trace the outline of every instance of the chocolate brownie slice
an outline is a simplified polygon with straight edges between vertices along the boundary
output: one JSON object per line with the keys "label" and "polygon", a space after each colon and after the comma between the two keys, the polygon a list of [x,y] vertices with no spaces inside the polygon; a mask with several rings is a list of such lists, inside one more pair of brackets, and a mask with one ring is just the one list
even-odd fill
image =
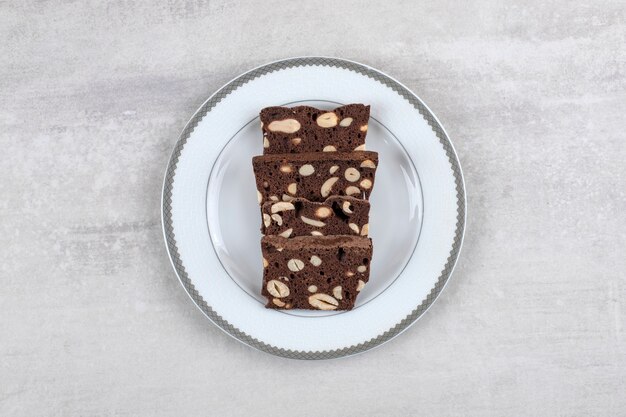
{"label": "chocolate brownie slice", "polygon": [[263,219],[261,230],[264,235],[277,235],[285,237],[308,236],[339,235],[367,236],[369,231],[369,211],[370,205],[368,201],[351,197],[341,196],[331,196],[321,203],[308,201],[302,198],[295,198],[288,202],[267,202],[262,205],[262,215]]}
{"label": "chocolate brownie slice", "polygon": [[252,159],[256,179],[259,204],[269,201],[288,201],[296,197],[300,197],[316,202],[322,202],[331,195],[351,196],[367,200],[372,190],[376,168],[378,161],[378,153],[369,151],[338,153],[331,154],[325,153],[283,154],[256,156]]}
{"label": "chocolate brownie slice", "polygon": [[307,106],[287,107],[271,107],[265,108],[260,112],[263,134],[264,154],[298,153],[313,152],[349,152],[355,150],[365,150],[365,141],[368,125],[370,107],[362,104],[349,104],[330,111]]}
{"label": "chocolate brownie slice", "polygon": [[262,295],[268,298],[266,308],[289,309],[333,310],[349,310],[353,308],[357,295],[368,281],[372,248],[371,239],[365,237],[339,236],[303,236],[289,239],[277,236],[264,236],[261,241],[263,257],[264,273]]}

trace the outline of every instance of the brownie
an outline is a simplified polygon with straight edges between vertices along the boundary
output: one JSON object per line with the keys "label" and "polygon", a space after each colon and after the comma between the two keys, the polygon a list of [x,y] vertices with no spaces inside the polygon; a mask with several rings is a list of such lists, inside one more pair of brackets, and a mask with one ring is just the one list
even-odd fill
{"label": "brownie", "polygon": [[349,310],[353,308],[357,295],[368,281],[372,248],[371,239],[366,237],[346,236],[302,236],[289,239],[277,236],[264,236],[261,241],[264,270],[262,295],[268,298],[266,308],[285,309],[335,310]]}
{"label": "brownie", "polygon": [[362,104],[349,104],[330,111],[307,106],[287,107],[271,107],[265,108],[260,112],[263,134],[264,154],[300,153],[313,152],[349,152],[355,150],[365,150],[365,141],[368,125],[370,107]]}
{"label": "brownie", "polygon": [[346,196],[331,196],[323,202],[311,202],[302,198],[295,198],[288,202],[267,202],[262,205],[262,223],[261,230],[264,235],[277,235],[285,237],[336,235],[356,235],[367,236],[369,229],[369,211],[370,205],[368,201]]}
{"label": "brownie", "polygon": [[295,197],[302,197],[314,202],[322,202],[331,195],[351,196],[367,200],[373,188],[376,168],[378,161],[378,153],[369,151],[338,153],[329,154],[324,153],[282,154],[257,156],[253,157],[253,166],[256,179],[259,204],[270,201],[288,201]]}

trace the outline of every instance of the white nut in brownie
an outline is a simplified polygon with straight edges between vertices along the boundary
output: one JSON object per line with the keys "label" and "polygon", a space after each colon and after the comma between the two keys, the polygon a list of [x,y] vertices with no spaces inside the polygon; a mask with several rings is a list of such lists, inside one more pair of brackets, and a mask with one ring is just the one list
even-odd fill
{"label": "white nut in brownie", "polygon": [[292,144],[296,146],[300,144],[302,140],[302,139],[298,137],[296,138],[291,139]]}
{"label": "white nut in brownie", "polygon": [[285,119],[283,120],[276,120],[271,122],[268,126],[268,130],[273,132],[277,132],[288,133],[288,134],[297,132],[301,126],[297,119]]}
{"label": "white nut in brownie", "polygon": [[361,193],[361,191],[358,187],[354,186],[348,186],[345,191],[346,195],[350,196],[353,195],[357,195]]}
{"label": "white nut in brownie", "polygon": [[312,293],[318,292],[317,291],[318,287],[314,285],[310,285],[308,288],[308,291]]}
{"label": "white nut in brownie", "polygon": [[365,282],[361,280],[359,280],[358,283],[356,290],[358,292],[359,292],[364,288],[365,284]]}
{"label": "white nut in brownie", "polygon": [[343,127],[347,127],[350,126],[353,120],[353,118],[349,117],[345,117],[347,118],[342,119],[339,125]]}
{"label": "white nut in brownie", "polygon": [[280,171],[284,173],[291,173],[292,171],[292,169],[291,165],[287,164],[280,166]]}
{"label": "white nut in brownie", "polygon": [[331,175],[335,173],[339,168],[339,166],[335,165],[333,165],[329,170],[329,172]]}
{"label": "white nut in brownie", "polygon": [[266,138],[268,137],[264,137],[263,142],[263,148],[269,148],[270,144],[268,139]]}
{"label": "white nut in brownie", "polygon": [[353,213],[353,210],[350,208],[352,207],[350,202],[348,201],[344,201],[342,204],[342,209],[344,213],[351,214]]}
{"label": "white nut in brownie", "polygon": [[292,203],[288,202],[277,202],[271,206],[271,213],[276,213],[289,210],[295,210],[295,206]]}
{"label": "white nut in brownie", "polygon": [[271,196],[268,198],[272,201],[280,201],[278,197],[274,195],[272,196]]}
{"label": "white nut in brownie", "polygon": [[269,227],[271,223],[271,217],[267,213],[263,213],[263,220],[265,227]]}
{"label": "white nut in brownie", "polygon": [[351,271],[347,271],[345,274],[346,276],[351,277],[355,275],[355,273]]}
{"label": "white nut in brownie", "polygon": [[359,130],[363,132],[366,132],[368,129],[368,125],[366,124],[361,126],[360,126]]}
{"label": "white nut in brownie", "polygon": [[315,212],[315,215],[319,218],[326,218],[330,216],[332,212],[330,208],[322,206],[318,208],[317,208]]}
{"label": "white nut in brownie", "polygon": [[335,310],[338,306],[339,303],[336,299],[329,295],[321,293],[310,295],[308,299],[310,305],[318,309],[323,310]]}
{"label": "white nut in brownie", "polygon": [[369,232],[369,225],[367,222],[366,225],[365,223],[361,229],[361,236],[367,236]]}
{"label": "white nut in brownie", "polygon": [[263,200],[263,197],[261,193],[257,190],[257,195],[258,203],[261,204]]}
{"label": "white nut in brownie", "polygon": [[278,306],[279,307],[284,307],[285,305],[285,303],[281,300],[277,298],[274,298],[272,301],[274,305]]}
{"label": "white nut in brownie", "polygon": [[267,268],[269,264],[267,260],[264,257],[263,260],[263,267],[266,268]]}
{"label": "white nut in brownie", "polygon": [[360,167],[365,168],[375,169],[376,167],[375,163],[372,161],[368,159],[366,160],[364,160],[360,165]]}
{"label": "white nut in brownie", "polygon": [[305,216],[302,216],[300,217],[303,223],[316,227],[323,227],[327,224],[326,223],[313,219],[309,218]]}
{"label": "white nut in brownie", "polygon": [[294,182],[294,183],[289,184],[287,188],[288,193],[295,195],[297,191],[297,183]]}
{"label": "white nut in brownie", "polygon": [[310,263],[315,266],[317,267],[317,266],[321,265],[322,261],[318,256],[314,255],[310,258]]}
{"label": "white nut in brownie", "polygon": [[292,234],[293,230],[294,229],[290,228],[288,229],[287,229],[281,233],[280,232],[279,236],[287,238]]}
{"label": "white nut in brownie", "polygon": [[338,118],[336,114],[333,112],[328,112],[322,114],[317,117],[316,121],[319,126],[325,128],[330,128],[336,126],[338,122]]}
{"label": "white nut in brownie", "polygon": [[345,171],[344,175],[347,181],[352,182],[357,182],[360,177],[360,172],[356,169],[352,167],[348,167]]}
{"label": "white nut in brownie", "polygon": [[333,185],[337,182],[339,178],[337,177],[332,177],[325,181],[321,187],[321,196],[324,197],[328,197],[332,189]]}
{"label": "white nut in brownie", "polygon": [[333,288],[333,294],[334,298],[339,299],[337,300],[342,300],[342,288],[341,286],[337,286]]}
{"label": "white nut in brownie", "polygon": [[302,166],[301,166],[299,170],[299,174],[303,176],[307,176],[312,175],[315,171],[314,167],[310,164],[306,164]]}
{"label": "white nut in brownie", "polygon": [[360,182],[360,186],[365,189],[370,189],[372,186],[372,181],[369,179],[364,179]]}
{"label": "white nut in brownie", "polygon": [[365,265],[359,265],[361,266],[357,267],[357,271],[360,273],[362,273],[366,272],[367,268]]}
{"label": "white nut in brownie", "polygon": [[289,270],[293,272],[297,272],[302,270],[304,267],[304,262],[299,259],[290,259],[287,264]]}
{"label": "white nut in brownie", "polygon": [[282,218],[279,214],[275,213],[276,214],[272,214],[271,217],[278,225],[278,226],[282,226],[283,222]]}
{"label": "white nut in brownie", "polygon": [[278,280],[270,280],[266,286],[267,291],[273,296],[279,298],[283,298],[289,296],[290,292],[289,287],[284,283]]}
{"label": "white nut in brownie", "polygon": [[354,151],[365,151],[366,149],[365,144],[361,144],[363,145],[360,145],[354,148]]}
{"label": "white nut in brownie", "polygon": [[349,223],[349,228],[357,234],[359,234],[359,232],[360,230],[358,225],[354,223]]}
{"label": "white nut in brownie", "polygon": [[290,202],[295,199],[293,198],[295,197],[286,194],[283,194],[282,196],[282,200],[286,202]]}
{"label": "white nut in brownie", "polygon": [[336,152],[337,150],[335,146],[330,145],[323,147],[323,152]]}
{"label": "white nut in brownie", "polygon": [[325,235],[321,232],[317,231],[312,231],[310,232],[312,236],[323,236]]}

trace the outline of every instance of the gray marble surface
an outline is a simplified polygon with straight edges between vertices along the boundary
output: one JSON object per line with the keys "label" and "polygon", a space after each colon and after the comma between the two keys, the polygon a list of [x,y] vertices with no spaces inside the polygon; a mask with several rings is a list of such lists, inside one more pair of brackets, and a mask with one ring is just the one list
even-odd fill
{"label": "gray marble surface", "polygon": [[[145,1],[0,1],[0,142],[2,149],[0,191],[0,416],[99,416],[286,415],[401,416],[622,416],[626,415],[626,118],[626,6],[623,1],[552,1],[326,2],[244,2],[172,0],[158,3]],[[414,327],[387,345],[357,357],[325,362],[289,361],[257,352],[229,338],[202,316],[185,295],[169,264],[162,240],[159,200],[165,166],[176,138],[188,118],[211,93],[237,74],[271,60],[298,55],[338,56],[363,62],[391,74],[419,94],[440,118],[453,139],[463,165],[468,190],[469,218],[464,250],[455,275],[437,303]]]}

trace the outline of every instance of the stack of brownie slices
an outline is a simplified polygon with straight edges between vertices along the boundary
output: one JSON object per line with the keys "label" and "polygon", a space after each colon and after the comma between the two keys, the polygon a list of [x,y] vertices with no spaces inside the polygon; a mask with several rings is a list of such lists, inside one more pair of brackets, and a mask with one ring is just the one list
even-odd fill
{"label": "stack of brownie slices", "polygon": [[351,310],[358,294],[368,281],[372,254],[372,242],[368,236],[369,224],[369,197],[373,187],[378,158],[378,153],[364,150],[369,117],[369,105],[351,104],[327,111],[306,106],[290,107],[269,107],[262,110],[260,116],[263,132],[264,155],[252,158],[262,216],[262,238],[261,243],[264,271],[262,293],[268,299],[266,307],[278,309]]}

